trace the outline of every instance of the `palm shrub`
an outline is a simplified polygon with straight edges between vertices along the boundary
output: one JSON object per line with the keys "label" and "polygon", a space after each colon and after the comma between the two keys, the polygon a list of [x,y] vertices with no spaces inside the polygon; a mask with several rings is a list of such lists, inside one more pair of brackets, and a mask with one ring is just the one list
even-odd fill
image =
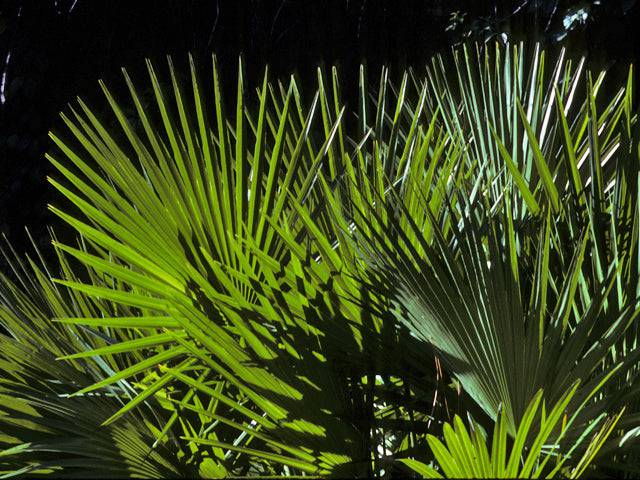
{"label": "palm shrub", "polygon": [[[72,135],[51,135],[55,146],[48,157],[58,172],[50,181],[66,200],[50,208],[78,233],[77,244],[52,242],[60,263],[56,268],[10,254],[15,278],[2,277],[2,322],[9,334],[3,338],[1,396],[12,401],[1,407],[1,474],[133,476],[386,476],[416,474],[536,476],[629,473],[637,471],[635,443],[638,421],[636,390],[638,290],[637,121],[632,109],[632,79],[609,98],[603,98],[604,73],[593,75],[561,54],[550,70],[545,52],[495,46],[457,49],[450,58],[436,57],[423,76],[409,69],[395,85],[385,68],[374,91],[361,68],[357,103],[346,113],[336,69],[319,71],[316,94],[306,98],[295,80],[271,83],[267,71],[254,99],[246,94],[241,64],[233,103],[223,99],[215,57],[209,95],[192,60],[188,77],[181,77],[170,61],[168,82],[148,63],[153,98],[146,101],[125,72],[134,119],[101,83],[119,131],[100,120],[82,100],[61,117]],[[68,423],[79,415],[85,423],[71,430]],[[471,436],[460,418],[468,418]]]}

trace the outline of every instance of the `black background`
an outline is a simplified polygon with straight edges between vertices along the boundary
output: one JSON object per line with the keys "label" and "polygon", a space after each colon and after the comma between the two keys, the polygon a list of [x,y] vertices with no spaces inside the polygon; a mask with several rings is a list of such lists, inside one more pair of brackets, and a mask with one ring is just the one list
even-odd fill
{"label": "black background", "polygon": [[[640,58],[638,6],[634,0],[570,1],[398,0],[283,0],[273,1],[209,0],[15,0],[0,2],[0,71],[4,76],[4,102],[0,106],[0,228],[20,252],[27,249],[24,227],[28,226],[39,244],[48,244],[46,226],[58,224],[45,205],[57,198],[45,180],[50,168],[43,154],[52,147],[46,132],[62,130],[58,114],[77,94],[100,110],[103,101],[96,81],[101,77],[109,85],[122,85],[120,66],[125,66],[140,85],[146,82],[143,58],[149,58],[156,64],[164,64],[166,54],[172,54],[178,66],[185,65],[188,51],[206,65],[213,50],[217,53],[225,83],[234,83],[238,53],[244,56],[249,85],[255,86],[268,63],[274,78],[297,73],[309,90],[314,89],[315,67],[320,63],[340,65],[344,96],[348,102],[356,87],[358,66],[363,60],[374,74],[382,64],[389,64],[396,72],[409,65],[420,67],[435,53],[446,51],[450,46],[465,40],[482,40],[501,32],[513,40],[538,41],[555,49],[560,41],[576,55],[586,54],[592,68],[609,67],[616,76],[625,71],[629,62]],[[586,22],[565,30],[564,15],[584,6],[590,14]]]}

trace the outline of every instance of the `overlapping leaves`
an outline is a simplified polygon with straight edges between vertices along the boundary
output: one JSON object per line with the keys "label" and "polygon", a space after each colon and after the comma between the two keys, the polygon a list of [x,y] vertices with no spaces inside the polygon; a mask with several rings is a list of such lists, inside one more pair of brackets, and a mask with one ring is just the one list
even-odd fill
{"label": "overlapping leaves", "polygon": [[[627,406],[613,437],[633,431],[639,415],[629,401],[635,393],[638,256],[637,176],[638,146],[630,83],[607,101],[599,97],[604,74],[593,79],[561,55],[551,71],[545,70],[545,55],[536,50],[529,61],[522,48],[454,52],[451,66],[437,58],[423,77],[409,70],[396,88],[383,69],[378,90],[372,93],[361,69],[354,134],[348,129],[336,70],[318,73],[318,93],[307,99],[295,81],[270,83],[266,72],[255,103],[246,93],[241,65],[231,114],[227,114],[215,58],[211,82],[202,82],[193,61],[186,82],[170,62],[168,83],[148,64],[152,98],[143,98],[125,72],[135,118],[102,86],[117,125],[104,123],[81,101],[62,118],[73,139],[52,135],[57,151],[48,156],[59,172],[51,181],[68,202],[51,208],[82,236],[78,246],[55,243],[62,265],[59,281],[35,269],[40,298],[59,306],[52,310],[22,307],[22,316],[38,315],[38,329],[28,334],[45,340],[55,332],[71,344],[50,351],[76,373],[89,368],[93,381],[63,381],[69,404],[109,392],[114,405],[100,421],[105,429],[123,428],[145,411],[142,443],[152,456],[168,448],[201,475],[379,475],[395,468],[394,457],[429,462],[426,434],[441,435],[439,420],[460,412],[491,432],[494,420],[512,437],[541,388],[549,405],[558,402],[578,379],[581,385],[566,403],[576,414],[562,432],[550,431],[544,441],[559,442],[560,450],[593,457],[590,444],[612,451],[611,428],[594,444],[595,427]],[[632,464],[634,443],[627,434],[617,465]],[[15,340],[19,322],[3,320]],[[13,294],[2,301],[8,306],[20,304]]]}

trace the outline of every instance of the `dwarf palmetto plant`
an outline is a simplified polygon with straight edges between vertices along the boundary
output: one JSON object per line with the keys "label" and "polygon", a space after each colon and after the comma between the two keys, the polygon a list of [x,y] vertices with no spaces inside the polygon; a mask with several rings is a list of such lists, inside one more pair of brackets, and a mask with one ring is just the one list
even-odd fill
{"label": "dwarf palmetto plant", "polygon": [[[423,75],[409,70],[395,86],[384,69],[377,90],[370,89],[362,69],[355,111],[346,114],[336,70],[318,72],[317,92],[309,99],[295,81],[270,83],[267,71],[255,97],[246,94],[241,65],[233,103],[224,101],[215,59],[211,86],[205,89],[193,61],[185,83],[170,62],[167,82],[148,64],[153,99],[148,103],[125,72],[135,118],[102,86],[119,128],[100,120],[82,100],[61,117],[72,135],[51,135],[56,147],[48,157],[58,171],[50,180],[67,201],[50,207],[78,233],[77,245],[54,242],[59,269],[11,258],[16,280],[2,277],[2,323],[10,335],[2,338],[0,395],[9,400],[0,409],[0,474],[134,476],[406,476],[406,464],[420,474],[462,475],[480,473],[574,476],[586,471],[633,473],[638,467],[635,441],[640,411],[636,401],[638,284],[637,121],[632,111],[631,80],[611,98],[602,98],[603,74],[593,76],[561,55],[549,70],[544,52],[485,47],[455,51],[450,63],[438,56]],[[356,114],[353,131],[344,116]],[[469,418],[470,438],[460,418]],[[485,458],[485,442],[496,450]]]}

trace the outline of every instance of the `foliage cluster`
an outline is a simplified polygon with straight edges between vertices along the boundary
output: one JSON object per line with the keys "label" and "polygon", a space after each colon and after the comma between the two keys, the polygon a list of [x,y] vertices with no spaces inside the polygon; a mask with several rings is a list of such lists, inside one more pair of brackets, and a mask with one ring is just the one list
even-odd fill
{"label": "foliage cluster", "polygon": [[307,99],[296,80],[270,82],[267,71],[254,99],[246,93],[240,64],[234,101],[224,100],[214,57],[212,95],[202,88],[195,64],[184,78],[169,64],[168,83],[148,64],[154,99],[147,103],[124,72],[135,116],[127,114],[105,86],[101,85],[121,129],[109,130],[81,99],[62,116],[71,134],[67,140],[51,135],[56,147],[48,157],[59,173],[50,180],[65,200],[50,208],[79,234],[76,245],[53,241],[57,267],[4,250],[15,277],[0,280],[0,323],[9,333],[0,337],[0,475],[124,477],[223,476],[440,476],[532,477],[633,474],[638,472],[637,439],[640,409],[637,399],[639,290],[638,122],[632,110],[632,78],[609,98],[602,96],[605,74],[585,72],[584,63],[561,56],[551,63],[543,51],[487,44],[434,59],[424,72],[408,71],[394,84],[385,68],[373,90],[362,67],[357,101],[348,111],[342,100],[337,69],[318,71],[316,94]]}

